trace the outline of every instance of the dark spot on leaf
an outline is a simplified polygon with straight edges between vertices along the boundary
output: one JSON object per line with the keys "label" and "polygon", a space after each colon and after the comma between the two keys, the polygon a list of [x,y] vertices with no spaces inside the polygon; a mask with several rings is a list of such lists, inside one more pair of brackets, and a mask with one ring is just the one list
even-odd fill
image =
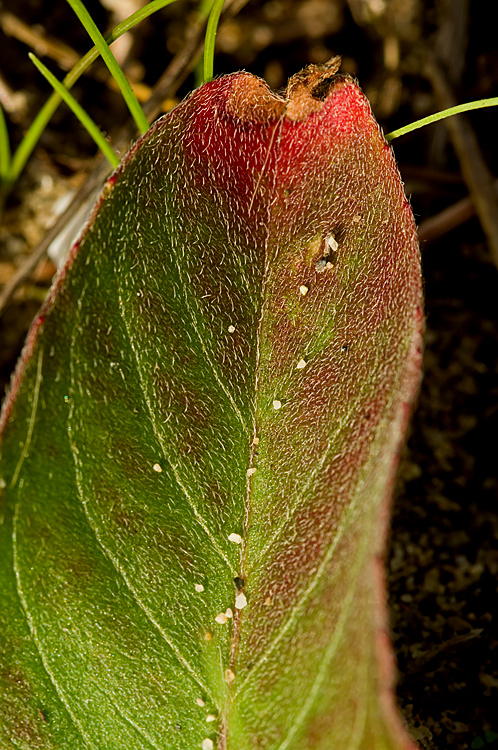
{"label": "dark spot on leaf", "polygon": [[235,587],[236,587],[238,591],[242,590],[244,587],[245,583],[243,579],[239,577],[235,577],[234,580]]}
{"label": "dark spot on leaf", "polygon": [[343,229],[340,227],[323,238],[320,244],[318,257],[315,263],[315,268],[317,272],[323,272],[324,270],[332,268],[338,262],[338,243],[337,238],[343,234]]}
{"label": "dark spot on leaf", "polygon": [[341,348],[342,353],[343,352],[347,352],[349,347],[349,344],[343,344]]}
{"label": "dark spot on leaf", "polygon": [[56,442],[52,440],[50,435],[48,433],[45,438],[44,450],[46,454],[48,460],[60,460],[60,449]]}
{"label": "dark spot on leaf", "polygon": [[76,590],[80,584],[81,586],[81,579],[87,579],[94,574],[94,569],[87,557],[80,555],[68,555],[65,557],[64,566],[66,573],[67,586],[73,586]]}
{"label": "dark spot on leaf", "polygon": [[17,687],[23,690],[27,693],[30,691],[30,685],[23,672],[15,665],[12,666],[8,665],[0,671],[0,679],[6,683]]}
{"label": "dark spot on leaf", "polygon": [[337,252],[332,252],[328,255],[323,257],[315,263],[315,268],[317,272],[321,272],[325,270],[333,267],[337,261]]}
{"label": "dark spot on leaf", "polygon": [[116,461],[120,469],[127,478],[132,479],[143,475],[143,468],[147,458],[142,453],[143,446],[139,445],[137,441],[125,437],[119,436],[112,444],[111,452]]}
{"label": "dark spot on leaf", "polygon": [[335,75],[332,76],[321,81],[312,89],[311,94],[314,99],[321,101],[325,101],[331,89],[335,84]]}
{"label": "dark spot on leaf", "polygon": [[121,513],[117,513],[113,518],[114,523],[122,530],[124,530],[131,534],[136,534],[139,530],[138,526],[132,515],[126,512]]}
{"label": "dark spot on leaf", "polygon": [[341,224],[337,224],[333,226],[332,232],[333,236],[339,245],[345,240],[347,232],[345,225]]}
{"label": "dark spot on leaf", "polygon": [[42,740],[36,715],[33,710],[27,710],[27,706],[32,707],[33,703],[33,693],[29,682],[22,671],[15,665],[7,665],[0,673],[0,680],[7,689],[10,700],[0,703],[0,725],[2,729],[2,735],[10,740],[10,746],[36,748],[42,747]]}

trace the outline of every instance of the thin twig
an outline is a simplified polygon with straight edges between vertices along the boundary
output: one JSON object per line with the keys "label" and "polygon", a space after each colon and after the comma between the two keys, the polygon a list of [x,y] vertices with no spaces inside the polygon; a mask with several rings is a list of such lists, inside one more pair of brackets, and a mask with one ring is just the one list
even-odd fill
{"label": "thin twig", "polygon": [[446,234],[470,219],[476,214],[475,206],[471,197],[468,196],[453,204],[437,214],[421,222],[418,231],[418,236],[419,242],[429,243]]}
{"label": "thin twig", "polygon": [[[473,200],[471,196],[467,196],[446,208],[437,214],[421,222],[418,231],[418,237],[420,242],[428,243],[435,240],[456,228],[476,215],[476,208]],[[498,198],[498,179],[493,184],[495,194]]]}
{"label": "thin twig", "polygon": [[[494,263],[498,268],[498,203],[493,185],[493,177],[486,164],[473,129],[465,117],[459,115],[445,120],[445,124],[448,131],[461,166],[462,173],[488,241],[491,255]],[[452,90],[440,66],[432,54],[427,50],[424,56],[424,72],[431,83],[439,106],[443,109],[454,106],[456,102]]]}
{"label": "thin twig", "polygon": [[172,60],[156,83],[148,100],[144,103],[143,108],[150,123],[163,111],[163,102],[174,94],[194,67],[202,51],[203,37],[206,25],[206,18],[201,18],[189,30],[182,47]]}
{"label": "thin twig", "polygon": [[[189,30],[181,49],[175,56],[155,85],[151,96],[143,106],[144,111],[150,122],[154,120],[162,110],[163,101],[178,89],[194,67],[203,49],[203,40],[208,18],[200,18]],[[247,4],[248,0],[228,0],[225,4],[222,19],[224,21],[237,15],[243,7]]]}
{"label": "thin twig", "polygon": [[56,61],[59,66],[64,70],[69,70],[79,61],[79,54],[69,46],[50,36],[44,31],[38,31],[36,27],[32,28],[19,18],[10,12],[2,10],[0,13],[0,25],[3,31],[6,35],[11,36],[27,45],[41,57],[47,56]]}
{"label": "thin twig", "polygon": [[454,636],[433,647],[425,653],[416,658],[412,657],[406,669],[403,671],[405,675],[412,675],[422,671],[427,672],[427,667],[430,662],[441,659],[442,655],[447,655],[461,649],[467,645],[472,645],[477,639],[481,639],[484,631],[483,628],[475,628],[466,633]]}
{"label": "thin twig", "polygon": [[[70,70],[80,61],[80,55],[76,52],[72,48],[47,34],[45,30],[38,30],[29,26],[12,13],[0,10],[0,25],[4,33],[21,41],[25,44],[40,57],[48,57],[56,62],[62,70]],[[117,84],[104,66],[91,66],[84,74],[104,83],[115,91],[119,91]],[[130,80],[132,88],[140,102],[146,101],[151,94],[150,86],[138,81]]]}
{"label": "thin twig", "polygon": [[50,245],[67,224],[75,215],[99,184],[103,182],[109,171],[109,164],[103,157],[99,157],[98,162],[77,193],[65,211],[61,214],[40,243],[34,249],[21,265],[15,274],[5,285],[0,294],[0,316],[17,289],[29,278],[45,255]]}

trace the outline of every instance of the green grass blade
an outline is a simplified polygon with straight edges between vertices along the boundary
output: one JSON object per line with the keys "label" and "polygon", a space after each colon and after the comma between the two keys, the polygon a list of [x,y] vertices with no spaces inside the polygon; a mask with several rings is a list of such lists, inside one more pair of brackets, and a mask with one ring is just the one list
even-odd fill
{"label": "green grass blade", "polygon": [[498,97],[480,100],[458,105],[423,118],[390,133],[385,136],[388,142],[396,138],[432,123],[442,120],[448,117],[468,111],[494,106],[498,106]]}
{"label": "green grass blade", "polygon": [[67,0],[68,4],[70,5],[99,51],[103,59],[120,90],[122,95],[139,130],[142,134],[148,130],[149,124],[141,107],[129,83],[106,42],[81,0]]}
{"label": "green grass blade", "polygon": [[[10,171],[9,180],[12,184],[18,179],[26,163],[34,149],[40,137],[62,100],[58,93],[54,92],[40,110],[30,126],[25,136],[14,153]],[[105,38],[106,42],[110,45],[144,19],[161,9],[171,4],[177,0],[152,0],[148,4],[134,13],[115,27]],[[65,88],[69,90],[81,76],[99,56],[98,48],[94,47],[85,54],[65,77],[62,82]]]}
{"label": "green grass blade", "polygon": [[9,181],[9,176],[11,160],[11,156],[9,136],[2,106],[0,102],[0,183],[5,183]]}
{"label": "green grass blade", "polygon": [[[193,71],[194,79],[194,84],[196,88],[202,85],[204,81],[204,55],[202,55],[196,64]],[[211,11],[214,0],[199,0],[198,10],[199,18],[207,18]]]}
{"label": "green grass blade", "polygon": [[204,82],[212,80],[214,73],[214,52],[217,29],[221,13],[225,0],[214,0],[209,17],[206,32],[204,54]]}
{"label": "green grass blade", "polygon": [[29,58],[71,109],[94,140],[97,145],[104,155],[108,160],[113,168],[116,168],[119,163],[119,159],[106,139],[95,123],[64,86],[33,53],[29,53]]}

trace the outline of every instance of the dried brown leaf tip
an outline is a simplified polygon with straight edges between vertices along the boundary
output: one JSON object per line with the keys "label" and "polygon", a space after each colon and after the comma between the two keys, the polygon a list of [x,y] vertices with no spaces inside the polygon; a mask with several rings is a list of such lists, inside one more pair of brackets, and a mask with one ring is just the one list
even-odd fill
{"label": "dried brown leaf tip", "polygon": [[336,80],[336,75],[341,63],[341,57],[334,57],[327,63],[320,65],[309,65],[290,79],[287,88],[285,98],[271,91],[266,82],[248,73],[238,76],[227,98],[226,111],[239,120],[264,123],[275,121],[283,116],[292,121],[300,121],[306,119],[309,114],[320,110]]}
{"label": "dried brown leaf tip", "polygon": [[285,112],[286,103],[284,99],[271,91],[265,81],[247,72],[234,79],[234,84],[227,97],[226,109],[229,114],[241,121],[267,123],[279,119]]}
{"label": "dried brown leaf tip", "polygon": [[335,57],[323,65],[309,65],[290,79],[288,85],[286,94],[287,102],[285,116],[292,121],[300,121],[306,119],[311,113],[319,111],[333,86],[337,80],[336,76],[341,63],[341,57]]}

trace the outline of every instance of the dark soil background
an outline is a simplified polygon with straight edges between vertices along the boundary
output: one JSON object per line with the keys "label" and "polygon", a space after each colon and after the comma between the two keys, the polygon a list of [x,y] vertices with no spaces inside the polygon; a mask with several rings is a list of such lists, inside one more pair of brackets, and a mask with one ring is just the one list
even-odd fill
{"label": "dark soil background", "polygon": [[[493,222],[498,222],[496,197],[481,191],[482,183],[498,172],[498,110],[488,109],[470,114],[467,120],[490,174],[470,150],[457,157],[445,124],[436,124],[392,142],[420,229],[426,294],[425,374],[407,448],[399,471],[388,565],[393,636],[399,667],[398,699],[411,733],[425,750],[498,748],[498,517],[497,513],[498,381],[498,247],[493,252]],[[463,0],[250,0],[219,30],[215,74],[244,68],[264,77],[275,90],[284,86],[287,78],[309,62],[322,63],[337,53],[343,56],[342,70],[357,76],[386,132],[443,108],[438,75],[459,103],[498,94],[498,46],[495,26],[485,11],[494,5]],[[65,107],[59,108],[23,175],[7,200],[0,232],[0,285],[7,282],[43,236],[66,190],[77,190],[96,153],[90,139]],[[87,37],[64,0],[9,0],[0,4],[0,90],[14,147],[50,91],[26,56],[31,46],[60,78],[68,56],[87,51]],[[181,0],[138,26],[128,50],[118,52],[129,77],[151,88],[182,44],[196,18],[194,5]],[[6,388],[30,321],[46,293],[54,267],[45,259],[11,299],[0,320],[0,387]],[[119,95],[107,84],[104,67],[99,65],[74,88],[77,97],[111,138],[128,117]],[[138,0],[88,0],[87,6],[103,31],[137,8]],[[471,213],[480,200],[491,215],[487,228]],[[180,98],[197,85],[196,73],[188,76],[175,95]],[[448,219],[441,211],[456,204],[455,217]],[[478,169],[478,179],[472,185],[471,170]],[[473,201],[459,205],[471,192]]]}

